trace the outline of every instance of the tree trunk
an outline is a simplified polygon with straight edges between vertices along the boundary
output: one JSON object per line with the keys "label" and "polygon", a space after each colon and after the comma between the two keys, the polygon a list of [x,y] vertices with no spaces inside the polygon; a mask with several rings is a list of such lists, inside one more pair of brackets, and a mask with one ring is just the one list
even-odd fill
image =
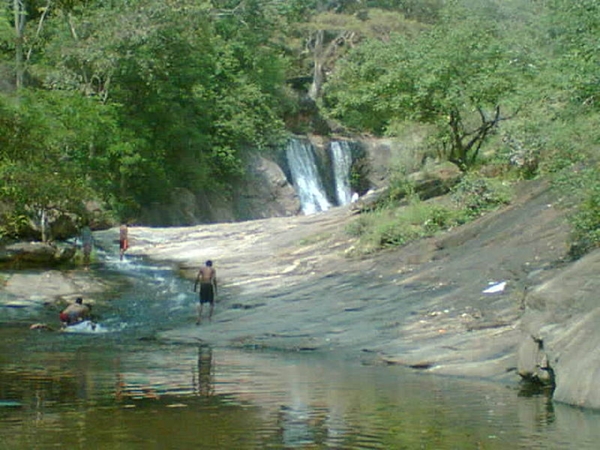
{"label": "tree trunk", "polygon": [[22,0],[13,0],[13,12],[14,16],[15,38],[15,79],[17,90],[23,87],[24,71],[23,33],[25,20],[25,6]]}
{"label": "tree trunk", "polygon": [[318,99],[324,79],[323,68],[323,49],[324,31],[319,29],[316,33],[313,53],[314,55],[314,61],[313,80],[308,93],[310,98],[315,101]]}

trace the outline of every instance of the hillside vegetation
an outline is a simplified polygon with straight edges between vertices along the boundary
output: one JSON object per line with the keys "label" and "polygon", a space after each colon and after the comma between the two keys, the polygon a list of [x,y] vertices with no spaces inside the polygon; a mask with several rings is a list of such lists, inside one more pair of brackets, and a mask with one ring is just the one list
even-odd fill
{"label": "hillside vegetation", "polygon": [[[412,236],[398,236],[399,223],[390,211],[412,191],[406,175],[433,160],[454,162],[466,176],[456,192],[463,202],[458,209],[429,208],[417,222],[430,228],[415,232],[417,237],[438,227],[451,227],[508,198],[494,189],[520,178],[551,177],[573,210],[572,254],[577,257],[600,244],[600,175],[598,157],[600,4],[594,0],[370,0],[27,0],[5,3],[0,28],[0,238],[18,237],[28,221],[43,223],[49,215],[67,213],[89,221],[86,203],[97,200],[114,220],[135,220],[142,208],[167,201],[173,189],[184,188],[196,193],[218,190],[227,193],[232,181],[242,175],[245,151],[269,152],[293,132],[364,134],[402,140],[417,132],[427,136],[408,164],[398,165],[389,194],[372,214],[387,215],[389,227],[378,235],[375,247],[402,244]],[[327,121],[318,130],[299,118],[316,109]],[[368,217],[355,233],[372,236]],[[418,208],[419,199],[408,196]]]}

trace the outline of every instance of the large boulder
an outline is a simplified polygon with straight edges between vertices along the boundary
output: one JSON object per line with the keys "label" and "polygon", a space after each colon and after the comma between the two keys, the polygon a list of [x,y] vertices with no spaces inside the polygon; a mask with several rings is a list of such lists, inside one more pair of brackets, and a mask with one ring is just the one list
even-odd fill
{"label": "large boulder", "polygon": [[522,377],[555,385],[554,400],[582,407],[600,409],[600,328],[598,324],[600,320],[600,303],[597,296],[600,291],[600,250],[597,250],[561,271],[559,275],[547,282],[536,287],[526,298],[526,312],[522,320],[523,338],[519,352],[518,370]]}
{"label": "large boulder", "polygon": [[454,186],[460,182],[463,174],[455,164],[448,162],[443,162],[431,166],[424,170],[412,173],[408,178],[414,183],[415,191],[423,201],[435,197],[447,194]]}
{"label": "large boulder", "polygon": [[300,203],[299,198],[293,187],[289,182],[280,166],[272,160],[256,155],[248,162],[248,174],[239,184],[234,195],[234,203],[238,220],[248,220],[297,215],[300,211]]}
{"label": "large boulder", "polygon": [[0,247],[0,266],[17,269],[35,267],[51,267],[60,265],[72,259],[76,252],[76,247],[69,245],[56,245],[39,242],[17,242]]}
{"label": "large boulder", "polygon": [[294,215],[300,212],[300,203],[297,195],[293,187],[288,181],[283,171],[278,164],[259,155],[252,155],[247,158],[245,169],[245,175],[234,184],[231,193],[219,190],[194,193],[186,189],[180,188],[174,189],[168,204],[154,204],[144,210],[139,219],[140,223],[152,226],[188,226],[209,223],[217,223],[232,222]]}
{"label": "large boulder", "polygon": [[[408,180],[413,183],[415,192],[421,200],[426,200],[447,194],[461,179],[463,175],[456,165],[447,162],[432,165],[425,170],[412,173],[408,176]],[[354,204],[352,205],[351,210],[359,212],[369,211],[378,205],[382,198],[385,199],[388,189],[385,187],[377,189],[373,189],[369,191]]]}
{"label": "large boulder", "polygon": [[[115,224],[105,206],[97,200],[90,200],[83,203],[85,212],[82,217],[82,212],[66,212],[51,208],[43,214],[43,227],[38,215],[33,208],[29,208],[26,217],[19,221],[15,221],[16,210],[12,204],[5,202],[0,202],[0,223],[8,224],[13,223],[13,227],[8,227],[9,234],[16,234],[20,240],[43,241],[63,241],[79,235],[82,219],[86,219],[92,229],[96,230],[109,228]],[[37,221],[34,217],[38,217]]]}
{"label": "large boulder", "polygon": [[417,133],[403,139],[380,139],[364,137],[358,140],[365,149],[367,157],[369,183],[372,189],[377,189],[382,188],[388,185],[390,175],[394,170],[401,169],[408,173],[412,173],[421,170],[424,161],[427,159],[423,149],[423,135]]}
{"label": "large boulder", "polygon": [[2,283],[0,283],[0,306],[5,308],[3,312],[14,317],[31,317],[32,321],[40,320],[39,306],[52,305],[53,309],[57,314],[54,324],[59,327],[58,312],[68,304],[73,302],[78,297],[83,297],[85,303],[90,305],[107,298],[106,293],[122,289],[127,280],[112,278],[108,280],[100,274],[95,274],[94,271],[41,269],[39,270],[13,271],[2,274]]}
{"label": "large boulder", "polygon": [[162,204],[154,203],[143,209],[142,213],[139,219],[140,222],[154,226],[185,226],[194,225],[202,222],[203,218],[208,215],[206,211],[201,208],[198,200],[194,194],[187,189],[181,188],[176,188],[171,191],[169,202]]}

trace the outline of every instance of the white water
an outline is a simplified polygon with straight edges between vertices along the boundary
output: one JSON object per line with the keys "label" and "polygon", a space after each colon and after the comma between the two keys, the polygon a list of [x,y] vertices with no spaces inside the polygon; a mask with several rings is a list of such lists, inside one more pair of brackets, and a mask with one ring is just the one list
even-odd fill
{"label": "white water", "polygon": [[316,164],[312,146],[309,142],[303,141],[297,139],[293,139],[288,142],[286,150],[286,154],[291,173],[293,183],[300,200],[302,210],[306,215],[328,210],[331,206],[327,198]]}
{"label": "white water", "polygon": [[68,333],[80,333],[84,334],[97,333],[106,333],[110,331],[109,329],[101,325],[96,323],[89,320],[87,320],[76,324],[70,325],[63,329],[62,331]]}
{"label": "white water", "polygon": [[345,205],[351,203],[352,194],[350,184],[350,171],[352,163],[351,149],[348,143],[344,141],[333,141],[330,146],[335,183],[336,197],[339,205]]}

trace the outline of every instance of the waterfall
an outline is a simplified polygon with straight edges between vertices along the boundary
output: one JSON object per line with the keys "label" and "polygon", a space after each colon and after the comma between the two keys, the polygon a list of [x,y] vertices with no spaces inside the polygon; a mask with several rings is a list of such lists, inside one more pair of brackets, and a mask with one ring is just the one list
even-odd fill
{"label": "waterfall", "polygon": [[351,202],[352,193],[350,186],[350,172],[352,161],[351,149],[348,143],[344,141],[333,141],[330,146],[334,177],[336,198],[337,198],[338,205],[345,205]]}
{"label": "waterfall", "polygon": [[328,210],[331,206],[328,200],[319,175],[311,143],[292,138],[287,144],[286,155],[291,174],[293,184],[300,199],[302,211],[306,214],[310,214]]}

